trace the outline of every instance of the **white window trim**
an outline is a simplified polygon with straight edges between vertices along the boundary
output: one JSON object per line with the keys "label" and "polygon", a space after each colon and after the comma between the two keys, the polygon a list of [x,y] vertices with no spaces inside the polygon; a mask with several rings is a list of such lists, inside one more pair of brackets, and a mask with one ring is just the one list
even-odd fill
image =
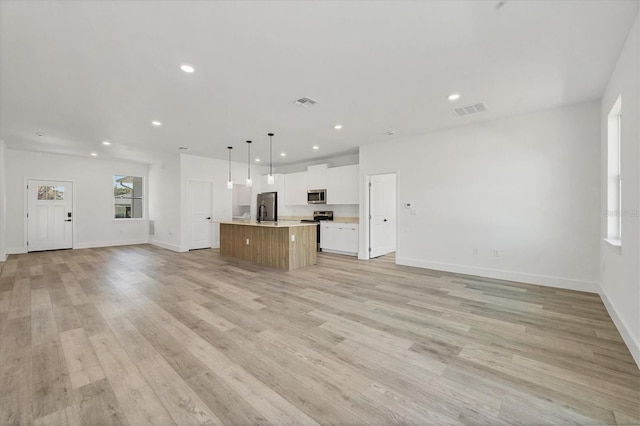
{"label": "white window trim", "polygon": [[[146,176],[138,176],[130,174],[114,174],[114,176],[126,176],[139,177],[142,181],[142,190],[143,194],[141,198],[143,202],[143,213],[141,218],[115,218],[116,207],[115,203],[111,206],[113,207],[112,216],[112,221],[115,223],[122,223],[143,221],[147,220],[147,209],[146,196],[147,192],[146,181]],[[115,201],[115,196],[112,197]]]}
{"label": "white window trim", "polygon": [[[613,247],[621,247],[622,243],[622,178],[621,156],[622,141],[621,124],[622,118],[621,99],[621,95],[617,97],[607,117],[607,150],[606,179],[607,185],[606,189],[607,209],[605,238],[602,239]],[[617,182],[612,184],[613,174],[616,174]],[[618,158],[612,158],[613,154]]]}
{"label": "white window trim", "polygon": [[622,241],[619,239],[603,238],[603,242],[604,241],[611,246],[616,247],[621,247],[622,245]]}

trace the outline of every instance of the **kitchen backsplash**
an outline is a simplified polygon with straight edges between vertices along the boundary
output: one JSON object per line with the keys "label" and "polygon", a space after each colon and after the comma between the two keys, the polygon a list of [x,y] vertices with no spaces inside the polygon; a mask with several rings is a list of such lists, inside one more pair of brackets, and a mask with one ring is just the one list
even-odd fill
{"label": "kitchen backsplash", "polygon": [[[312,219],[312,215],[306,216],[283,216],[279,215],[279,221],[292,221],[307,220]],[[333,222],[350,223],[359,223],[359,217],[352,217],[334,216]]]}
{"label": "kitchen backsplash", "polygon": [[291,205],[287,206],[279,202],[278,211],[278,217],[298,217],[311,218],[313,214],[313,211],[324,211],[329,210],[334,212],[334,217],[359,217],[359,205],[328,205],[322,204],[294,206]]}

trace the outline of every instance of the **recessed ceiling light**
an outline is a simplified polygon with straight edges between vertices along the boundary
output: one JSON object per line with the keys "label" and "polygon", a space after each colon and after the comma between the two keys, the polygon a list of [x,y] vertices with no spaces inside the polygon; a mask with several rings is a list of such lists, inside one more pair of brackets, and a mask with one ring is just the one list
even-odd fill
{"label": "recessed ceiling light", "polygon": [[106,146],[108,146],[112,144],[108,141],[103,141],[102,144]]}
{"label": "recessed ceiling light", "polygon": [[259,162],[262,160],[259,158],[255,158],[255,162]]}
{"label": "recessed ceiling light", "polygon": [[43,134],[45,133],[40,132],[36,132],[36,135],[40,137],[45,135]]}
{"label": "recessed ceiling light", "polygon": [[180,68],[181,68],[181,70],[187,73],[192,73],[196,70],[195,69],[192,65],[188,64],[182,64]]}
{"label": "recessed ceiling light", "polygon": [[319,148],[319,146],[313,146],[313,148],[312,146],[313,150],[318,150]]}
{"label": "recessed ceiling light", "polygon": [[155,120],[151,122],[154,126],[160,126],[163,124],[159,121]]}
{"label": "recessed ceiling light", "polygon": [[385,134],[390,135],[395,135],[396,132],[392,130],[389,131]]}
{"label": "recessed ceiling light", "polygon": [[89,154],[94,157],[96,157],[98,154],[94,152],[94,153]]}
{"label": "recessed ceiling light", "polygon": [[342,129],[342,125],[340,124],[336,124],[334,127],[335,130],[340,130]]}
{"label": "recessed ceiling light", "polygon": [[459,100],[458,99],[462,96],[458,93],[453,93],[448,96],[448,99],[451,101]]}
{"label": "recessed ceiling light", "polygon": [[281,158],[282,157],[286,157],[287,154],[283,152],[284,153],[280,153]]}

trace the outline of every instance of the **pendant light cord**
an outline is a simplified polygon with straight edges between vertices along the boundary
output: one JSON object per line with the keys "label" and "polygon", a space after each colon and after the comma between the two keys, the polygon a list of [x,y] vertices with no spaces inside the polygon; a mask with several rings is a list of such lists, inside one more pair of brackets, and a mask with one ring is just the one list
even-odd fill
{"label": "pendant light cord", "polygon": [[249,181],[251,178],[250,165],[251,163],[250,156],[251,158],[250,153],[251,141],[247,141],[248,147],[248,177]]}
{"label": "pendant light cord", "polygon": [[231,179],[231,150],[234,148],[232,147],[227,147],[228,149],[228,157],[229,161],[228,166],[228,176],[229,176],[228,180],[230,183]]}
{"label": "pendant light cord", "polygon": [[273,175],[272,170],[272,138],[274,135],[273,133],[269,133],[268,135],[270,138],[270,171],[269,175],[271,176]]}

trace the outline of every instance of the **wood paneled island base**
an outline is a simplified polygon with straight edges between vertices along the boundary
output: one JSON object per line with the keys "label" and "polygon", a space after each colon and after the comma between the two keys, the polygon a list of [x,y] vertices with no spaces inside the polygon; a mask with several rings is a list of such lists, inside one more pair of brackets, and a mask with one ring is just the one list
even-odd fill
{"label": "wood paneled island base", "polygon": [[231,222],[220,222],[220,255],[251,261],[264,266],[287,270],[292,270],[311,265],[315,265],[317,261],[317,223],[293,223],[289,224],[277,223]]}

